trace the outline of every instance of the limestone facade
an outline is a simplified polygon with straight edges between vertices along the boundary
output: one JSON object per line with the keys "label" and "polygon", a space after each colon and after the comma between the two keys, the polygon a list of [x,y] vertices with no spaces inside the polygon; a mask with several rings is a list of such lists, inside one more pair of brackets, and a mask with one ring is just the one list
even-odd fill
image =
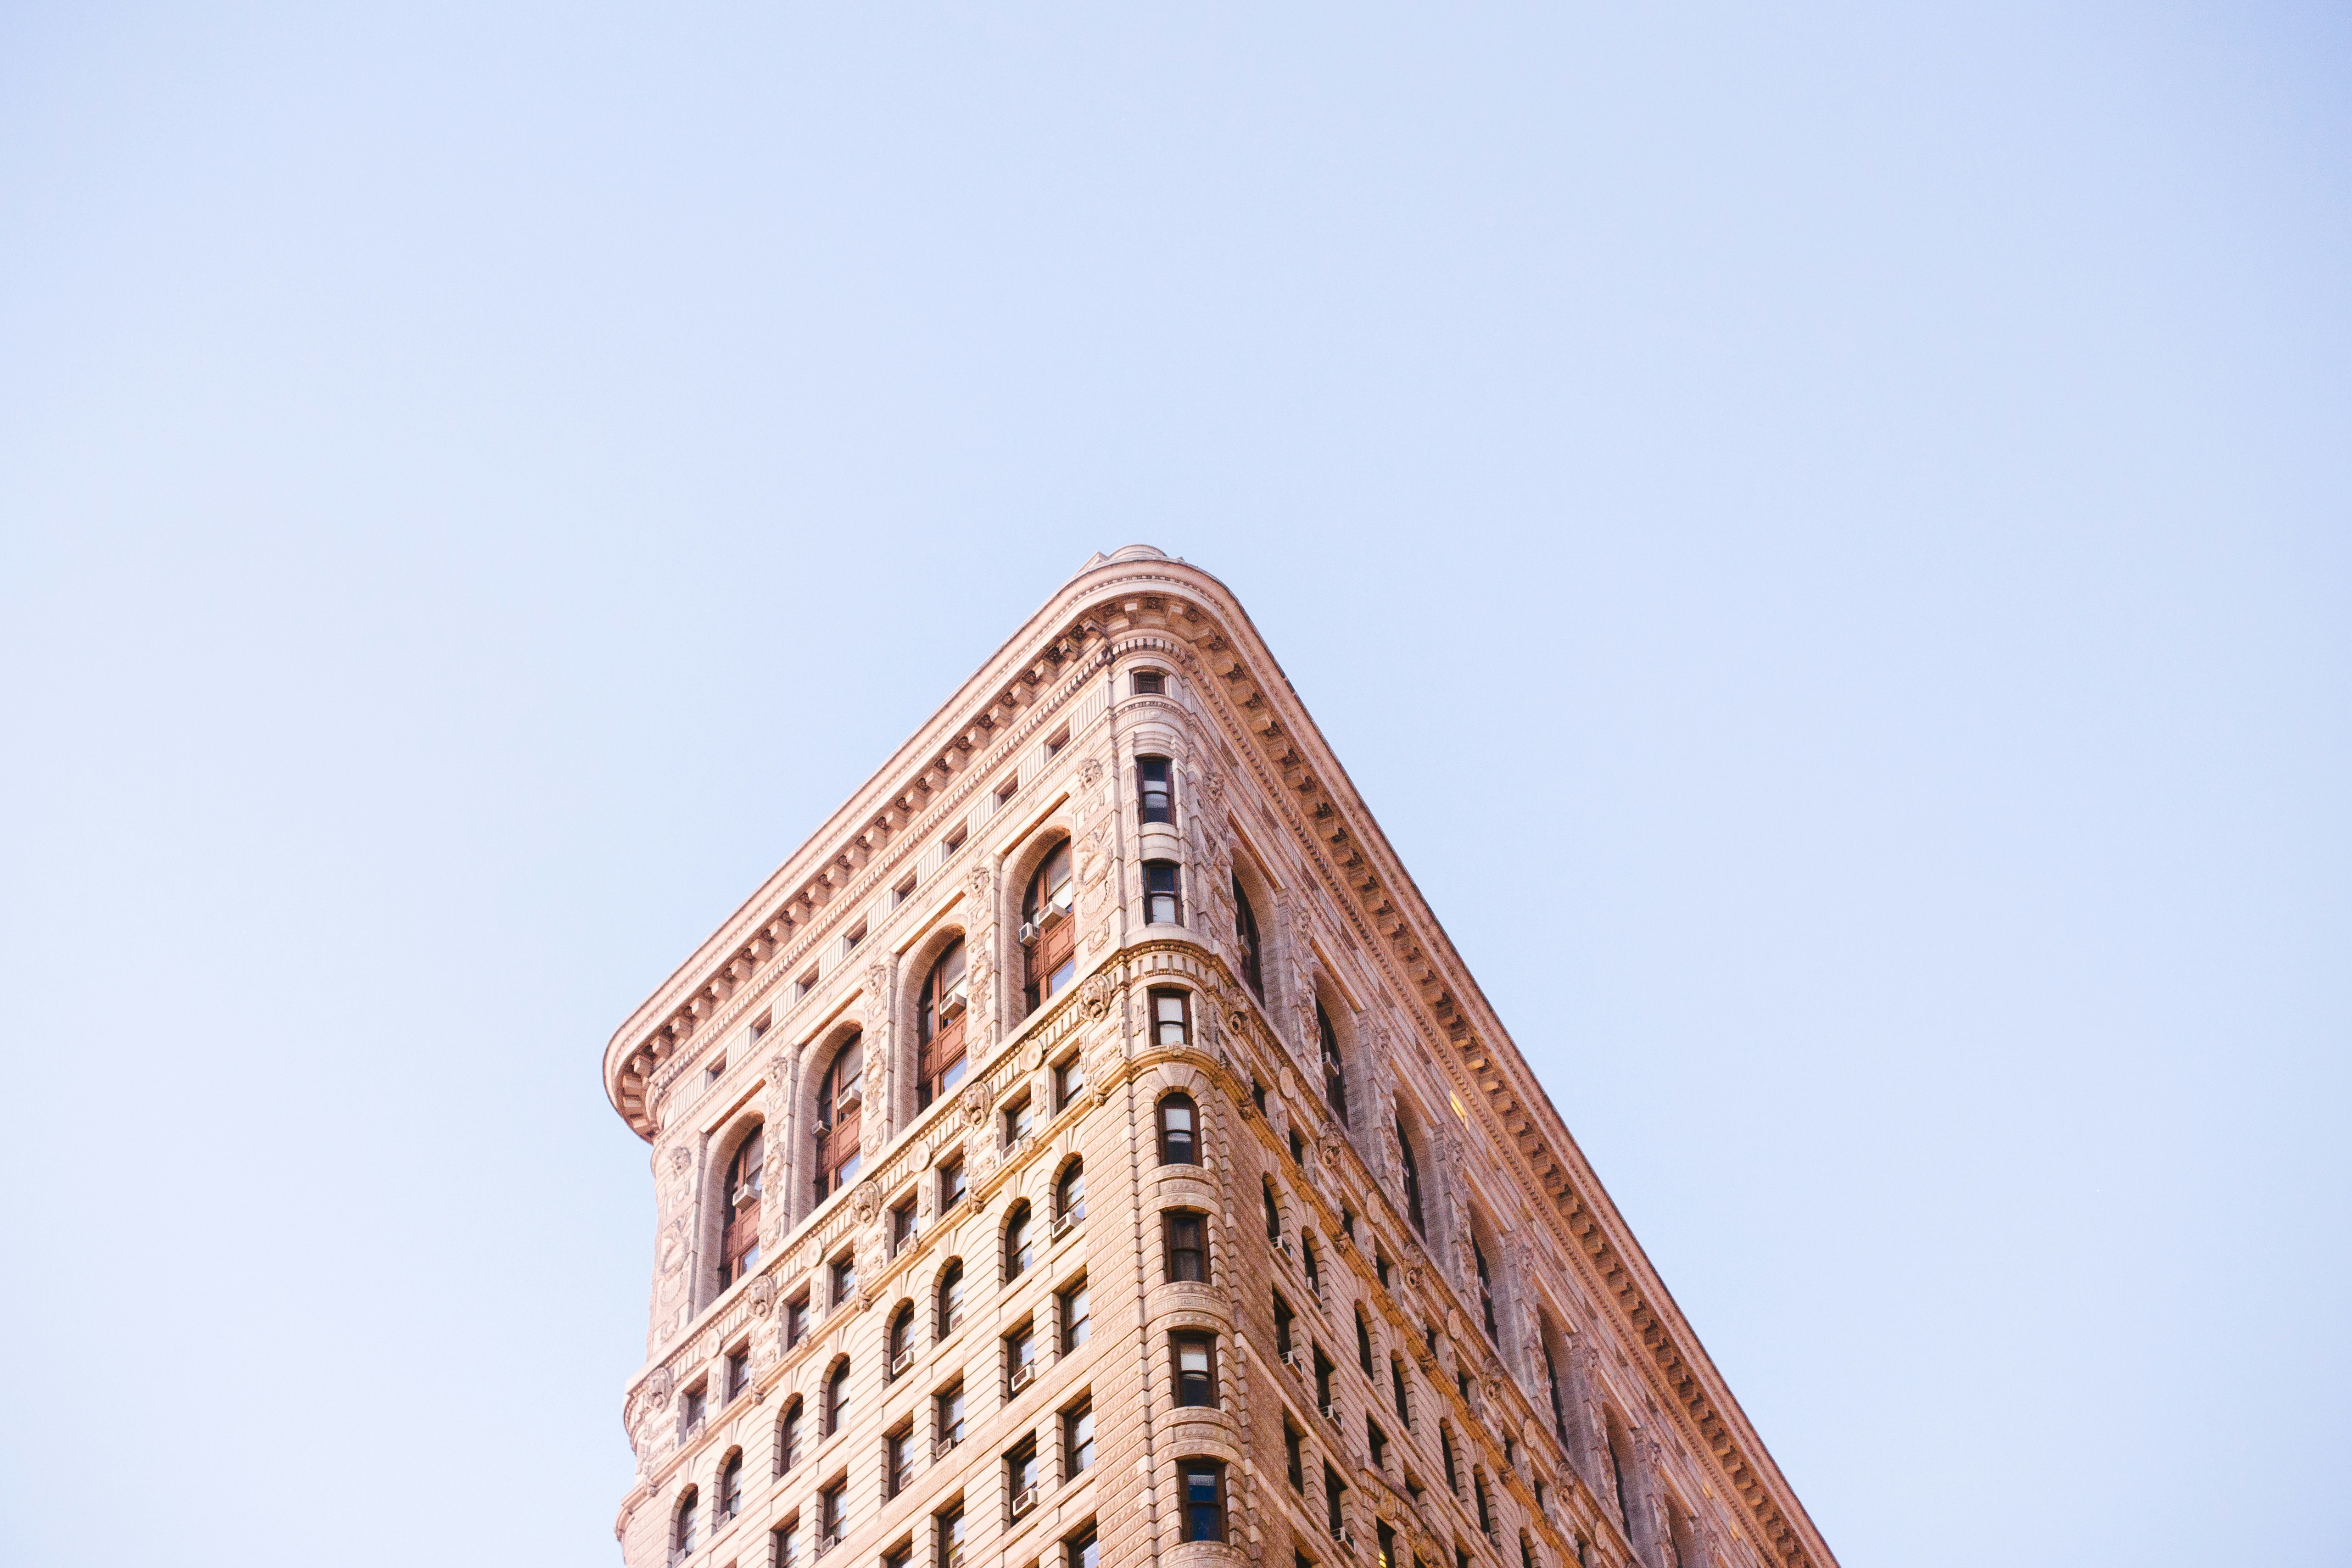
{"label": "limestone facade", "polygon": [[650,1145],[656,1211],[647,1355],[622,1404],[638,1469],[615,1527],[627,1568],[1834,1568],[1830,1554],[1234,597],[1213,576],[1143,546],[1092,560],[613,1036],[604,1071],[614,1106]]}

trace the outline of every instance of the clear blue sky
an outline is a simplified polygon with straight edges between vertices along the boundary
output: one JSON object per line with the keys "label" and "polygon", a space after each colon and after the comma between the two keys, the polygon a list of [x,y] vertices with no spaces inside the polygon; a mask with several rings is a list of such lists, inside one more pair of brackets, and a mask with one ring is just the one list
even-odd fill
{"label": "clear blue sky", "polygon": [[2352,120],[2342,10],[2270,5],[1676,10],[1329,7],[111,6],[0,10],[0,664],[8,1129],[0,1138],[0,1559],[13,1564],[604,1563],[629,1470],[618,1394],[642,1352],[651,1218],[645,1151],[602,1101],[598,1052],[617,1020],[1092,550],[1145,539],[1220,572],[1246,602],[1830,1542],[1849,1566],[2347,1562],[2352,695]]}

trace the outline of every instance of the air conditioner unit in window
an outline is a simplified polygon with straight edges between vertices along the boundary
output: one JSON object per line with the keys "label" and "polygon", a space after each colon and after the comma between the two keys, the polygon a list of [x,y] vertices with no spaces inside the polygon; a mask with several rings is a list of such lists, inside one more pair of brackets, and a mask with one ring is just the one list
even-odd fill
{"label": "air conditioner unit in window", "polygon": [[1024,1388],[1034,1380],[1036,1370],[1035,1363],[1032,1363],[1017,1367],[1013,1373],[1009,1381],[1010,1391],[1016,1394]]}
{"label": "air conditioner unit in window", "polygon": [[1013,1499],[1012,1511],[1013,1518],[1018,1519],[1035,1508],[1039,1500],[1039,1488],[1033,1485],[1020,1490]]}
{"label": "air conditioner unit in window", "polygon": [[968,1005],[967,998],[961,992],[950,993],[940,1000],[938,1006],[939,1016],[942,1022],[951,1021],[964,1013]]}
{"label": "air conditioner unit in window", "polygon": [[1280,1359],[1284,1364],[1303,1374],[1307,1370],[1307,1355],[1303,1348],[1295,1346],[1281,1353]]}
{"label": "air conditioner unit in window", "polygon": [[911,1348],[901,1353],[888,1364],[889,1375],[894,1380],[903,1375],[912,1367],[915,1358],[915,1353]]}
{"label": "air conditioner unit in window", "polygon": [[1054,1217],[1050,1224],[1049,1234],[1052,1239],[1058,1239],[1069,1232],[1078,1221],[1070,1214],[1061,1214]]}
{"label": "air conditioner unit in window", "polygon": [[1038,934],[1038,927],[1034,922],[1024,922],[1018,929],[1017,939],[1020,943],[1025,945],[1034,940]]}
{"label": "air conditioner unit in window", "polygon": [[1322,1418],[1336,1427],[1341,1427],[1341,1419],[1336,1401],[1323,1403],[1319,1407],[1319,1413]]}
{"label": "air conditioner unit in window", "polygon": [[1041,914],[1036,924],[1040,931],[1049,929],[1068,915],[1069,911],[1065,907],[1058,904],[1049,904]]}
{"label": "air conditioner unit in window", "polygon": [[1297,1261],[1297,1252],[1294,1240],[1286,1234],[1279,1242],[1279,1249],[1285,1257],[1294,1262]]}
{"label": "air conditioner unit in window", "polygon": [[739,1209],[751,1203],[757,1202],[761,1196],[760,1188],[755,1184],[746,1183],[740,1186],[733,1195],[730,1201]]}
{"label": "air conditioner unit in window", "polygon": [[842,1088],[837,1094],[835,1104],[836,1110],[845,1111],[858,1107],[862,1103],[862,1083],[854,1082]]}

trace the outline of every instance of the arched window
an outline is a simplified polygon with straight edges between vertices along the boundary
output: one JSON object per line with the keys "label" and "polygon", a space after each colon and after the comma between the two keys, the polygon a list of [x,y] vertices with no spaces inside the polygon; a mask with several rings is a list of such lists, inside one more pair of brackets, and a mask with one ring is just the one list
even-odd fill
{"label": "arched window", "polygon": [[849,1395],[850,1362],[845,1357],[834,1369],[826,1380],[824,1392],[824,1433],[829,1436],[840,1430],[849,1413]]}
{"label": "arched window", "polygon": [[779,1422],[775,1474],[780,1476],[791,1471],[800,1456],[803,1406],[796,1397],[786,1407]]}
{"label": "arched window", "polygon": [[1086,1213],[1086,1191],[1083,1161],[1073,1160],[1065,1170],[1056,1184],[1055,1201],[1056,1217],[1066,1224],[1083,1220]]}
{"label": "arched window", "polygon": [[1139,823],[1173,823],[1173,781],[1171,760],[1164,757],[1139,757],[1137,760],[1137,779]]}
{"label": "arched window", "polygon": [[859,1168],[862,1092],[862,1034],[854,1034],[837,1050],[820,1083],[816,1109],[814,1201],[820,1203],[854,1179]]}
{"label": "arched window", "polygon": [[1493,1281],[1487,1259],[1482,1247],[1474,1235],[1472,1245],[1478,1283],[1478,1289],[1485,1330],[1489,1341],[1499,1345],[1500,1336],[1496,1322]]}
{"label": "arched window", "polygon": [[1348,1119],[1347,1092],[1345,1071],[1334,1025],[1319,998],[1316,1004],[1316,1016],[1320,1043],[1321,1060],[1328,1101],[1344,1125]]}
{"label": "arched window", "polygon": [[1369,1379],[1375,1375],[1373,1351],[1368,1324],[1361,1308],[1353,1310],[1360,1367]]}
{"label": "arched window", "polygon": [[924,1108],[961,1082],[966,1063],[966,956],[964,940],[959,936],[939,956],[926,975],[918,1005],[918,1105]]}
{"label": "arched window", "polygon": [[1233,878],[1232,888],[1235,909],[1236,940],[1240,954],[1243,977],[1254,993],[1263,999],[1262,949],[1256,917],[1239,877],[1236,873]]}
{"label": "arched window", "polygon": [[887,1351],[892,1376],[898,1375],[912,1354],[914,1348],[915,1307],[911,1301],[899,1306],[890,1322],[887,1338]]}
{"label": "arched window", "polygon": [[1024,1273],[1034,1260],[1032,1211],[1028,1203],[1015,1204],[1010,1213],[1004,1233],[1004,1277],[1009,1281]]}
{"label": "arched window", "polygon": [[1263,1181],[1262,1187],[1267,1239],[1270,1242],[1278,1242],[1281,1233],[1280,1214],[1271,1178]]}
{"label": "arched window", "polygon": [[1632,1463],[1632,1438],[1618,1413],[1612,1408],[1607,1412],[1607,1443],[1611,1481],[1619,1519],[1627,1528],[1629,1535],[1633,1518],[1626,1483],[1626,1473]]}
{"label": "arched window", "polygon": [[717,1518],[723,1520],[732,1520],[741,1509],[743,1458],[740,1450],[730,1456],[721,1472],[719,1487]]}
{"label": "arched window", "polygon": [[1301,1232],[1301,1253],[1304,1270],[1309,1288],[1319,1297],[1322,1292],[1319,1272],[1319,1263],[1312,1234]]}
{"label": "arched window", "polygon": [[942,1271],[937,1290],[937,1334],[943,1338],[960,1324],[963,1297],[963,1269],[960,1260],[951,1260]]}
{"label": "arched window", "polygon": [[1071,845],[1066,837],[1048,852],[1033,874],[1024,894],[1020,937],[1024,948],[1025,1011],[1033,1011],[1074,979],[1076,966],[1075,921],[1071,918],[1073,896]]}
{"label": "arched window", "polygon": [[723,1291],[757,1266],[763,1161],[762,1129],[755,1127],[738,1147],[726,1172],[718,1285]]}
{"label": "arched window", "polygon": [[1401,1116],[1394,1126],[1399,1147],[1409,1218],[1418,1234],[1427,1237],[1421,1180],[1412,1140]]}
{"label": "arched window", "polygon": [[679,1555],[692,1552],[698,1543],[699,1503],[698,1490],[689,1486],[680,1496],[673,1526],[673,1547]]}
{"label": "arched window", "polygon": [[1191,1096],[1180,1092],[1170,1094],[1160,1101],[1157,1108],[1160,1164],[1195,1165],[1199,1163],[1196,1135],[1196,1107]]}

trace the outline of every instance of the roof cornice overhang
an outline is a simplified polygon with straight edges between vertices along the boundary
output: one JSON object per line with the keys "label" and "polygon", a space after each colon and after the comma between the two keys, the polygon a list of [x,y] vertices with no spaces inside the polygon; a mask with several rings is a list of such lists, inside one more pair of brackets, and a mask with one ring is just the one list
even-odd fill
{"label": "roof cornice overhang", "polygon": [[1241,603],[1219,579],[1199,568],[1132,547],[1090,563],[1052,596],[947,703],[621,1026],[604,1052],[608,1097],[641,1136],[653,1135],[651,1118],[624,1092],[631,1063],[668,1055],[738,985],[727,967],[745,963],[786,911],[822,909],[824,879],[855,870],[860,844],[924,777],[937,777],[956,747],[984,749],[992,716],[1100,667],[1119,634],[1140,625],[1166,631],[1191,646],[1226,730],[1275,788],[1335,900],[1402,996],[1495,1148],[1518,1155],[1507,1175],[1536,1205],[1557,1218],[1586,1266],[1588,1281],[1648,1353],[1652,1382],[1746,1508],[1761,1547],[1790,1568],[1835,1568],[1829,1551],[1518,1051]]}

